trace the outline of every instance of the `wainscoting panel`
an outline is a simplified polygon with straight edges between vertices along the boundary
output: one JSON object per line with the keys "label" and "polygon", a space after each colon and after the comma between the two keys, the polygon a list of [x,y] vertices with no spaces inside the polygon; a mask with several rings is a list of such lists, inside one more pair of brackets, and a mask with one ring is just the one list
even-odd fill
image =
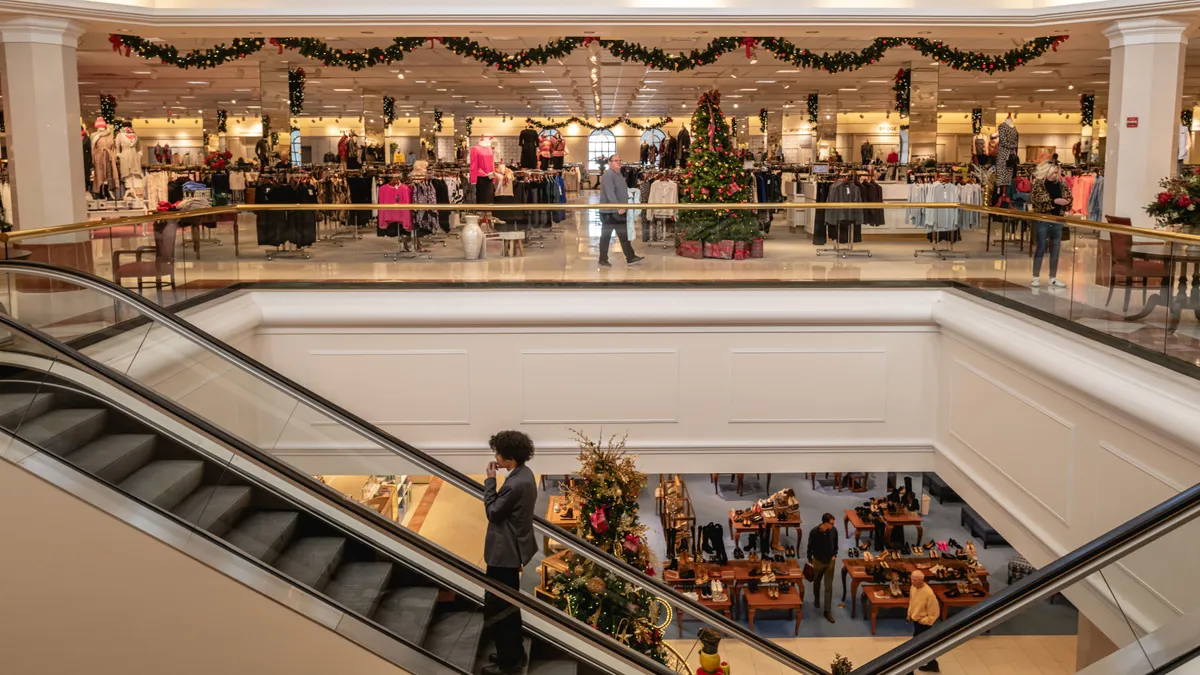
{"label": "wainscoting panel", "polygon": [[[471,416],[470,392],[471,382],[468,352],[463,350],[386,349],[311,349],[304,379],[318,386],[341,392],[341,400],[333,399],[341,405],[354,408],[356,413],[374,424],[382,426],[421,424],[426,425],[469,425]],[[370,388],[360,388],[365,381],[371,383]],[[346,396],[353,392],[353,399]]]}
{"label": "wainscoting panel", "polygon": [[674,423],[678,421],[679,397],[679,355],[677,350],[630,349],[526,350],[521,353],[522,424],[623,424]]}
{"label": "wainscoting panel", "polygon": [[[755,350],[734,349],[730,355],[730,422],[735,423],[884,423],[887,417],[888,357],[886,350],[759,349]],[[856,383],[855,387],[835,386],[840,381]],[[786,396],[778,396],[778,392],[789,392]]]}

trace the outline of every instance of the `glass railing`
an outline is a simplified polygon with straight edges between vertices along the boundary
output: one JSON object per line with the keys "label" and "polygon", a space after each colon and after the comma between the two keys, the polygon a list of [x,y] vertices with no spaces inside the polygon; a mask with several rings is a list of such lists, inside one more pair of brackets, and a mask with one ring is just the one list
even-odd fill
{"label": "glass railing", "polygon": [[[285,463],[289,450],[296,447],[374,453],[405,464],[406,472],[392,462],[394,472],[431,474],[443,482],[437,502],[451,505],[439,528],[408,532],[461,563],[484,570],[483,545],[487,522],[480,483],[378,429],[214,339],[152,303],[95,279],[31,264],[21,269],[6,268],[13,283],[31,277],[74,285],[81,296],[100,295],[119,306],[127,324],[104,340],[88,344],[78,353],[209,428],[231,446],[279,464],[308,489],[333,490]],[[679,673],[695,669],[702,646],[694,634],[684,640],[683,619],[720,630],[729,647],[777,664],[784,672],[821,673],[825,670],[755,634],[718,611],[731,612],[729,597],[715,606],[684,595],[650,574],[600,550],[572,532],[538,517],[535,526],[540,550],[521,578],[521,596],[558,616],[574,615],[570,622],[578,629],[614,637],[613,648],[630,649]],[[605,602],[582,613],[569,597],[609,597],[592,587],[600,583],[628,602]],[[28,324],[19,306],[12,314],[13,326]],[[589,595],[571,588],[571,584],[588,584]],[[598,633],[594,624],[607,628]]]}
{"label": "glass railing", "polygon": [[[675,216],[703,213],[698,206],[640,204],[623,215],[634,252],[645,259],[628,265],[616,235],[611,241],[611,268],[598,265],[603,227],[599,204],[550,204],[460,205],[440,205],[433,210],[412,205],[340,205],[336,212],[318,205],[247,205],[0,234],[9,258],[38,260],[118,283],[161,305],[180,310],[212,294],[252,284],[344,285],[419,281],[437,283],[758,282],[853,285],[921,284],[958,287],[1141,355],[1157,355],[1175,367],[1200,365],[1200,237],[1001,209],[958,205],[889,202],[869,205],[794,203],[738,206],[769,226],[761,241],[690,241],[687,228],[677,229]],[[22,319],[60,339],[74,339],[135,318],[119,304],[94,294],[70,292],[57,281],[28,277],[0,278],[0,303],[19,309]],[[832,222],[845,217],[859,223],[840,227]],[[1045,239],[1043,255],[1037,256],[1039,236]],[[414,237],[404,227],[420,222]]]}

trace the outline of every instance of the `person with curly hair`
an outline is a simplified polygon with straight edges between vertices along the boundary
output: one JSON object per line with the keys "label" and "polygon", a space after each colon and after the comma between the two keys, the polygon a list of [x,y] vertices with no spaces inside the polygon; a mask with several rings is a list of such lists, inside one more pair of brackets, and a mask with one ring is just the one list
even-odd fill
{"label": "person with curly hair", "polygon": [[[532,558],[537,549],[533,528],[534,509],[537,497],[537,487],[533,473],[526,465],[534,454],[534,445],[529,436],[521,432],[509,430],[494,434],[488,442],[495,459],[487,464],[484,488],[484,504],[488,522],[484,555],[487,576],[520,594],[520,571]],[[484,627],[494,639],[496,652],[482,671],[485,675],[506,675],[523,671],[528,658],[524,651],[522,622],[519,609],[502,598],[487,592],[484,605]],[[508,475],[502,487],[497,490],[497,472],[500,468],[507,470]]]}

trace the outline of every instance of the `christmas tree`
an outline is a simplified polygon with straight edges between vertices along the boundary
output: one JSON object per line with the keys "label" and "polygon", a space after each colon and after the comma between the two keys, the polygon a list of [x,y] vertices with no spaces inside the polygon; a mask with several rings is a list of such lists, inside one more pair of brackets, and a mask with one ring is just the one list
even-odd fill
{"label": "christmas tree", "polygon": [[[753,201],[754,180],[742,167],[742,162],[737,156],[730,134],[730,129],[720,107],[720,92],[711,90],[701,96],[691,120],[692,145],[686,168],[682,176],[680,196],[680,203],[744,203]],[[755,213],[749,210],[683,210],[680,214],[681,239],[713,242],[723,240],[748,241],[759,236]]]}
{"label": "christmas tree", "polygon": [[[569,502],[577,505],[579,517],[576,533],[597,547],[650,575],[654,574],[653,562],[646,540],[646,528],[638,519],[638,495],[646,483],[646,476],[635,469],[634,457],[624,454],[625,439],[610,438],[605,448],[573,429],[580,448],[581,479],[565,489]],[[663,641],[663,629],[669,622],[669,607],[651,593],[612,574],[581,554],[568,557],[568,571],[555,577],[551,584],[560,607],[576,618],[661,663],[673,663],[676,659]]]}

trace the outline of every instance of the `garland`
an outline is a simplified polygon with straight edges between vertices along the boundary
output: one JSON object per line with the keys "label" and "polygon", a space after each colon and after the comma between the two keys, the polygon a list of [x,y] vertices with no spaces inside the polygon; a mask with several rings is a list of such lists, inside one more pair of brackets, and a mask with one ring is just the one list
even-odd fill
{"label": "garland", "polygon": [[801,48],[785,38],[759,37],[716,37],[703,49],[674,53],[622,40],[566,37],[512,54],[504,53],[467,38],[455,37],[398,37],[386,48],[373,47],[362,51],[334,49],[318,38],[236,38],[229,47],[223,43],[207,49],[182,53],[172,45],[159,45],[138,37],[113,34],[109,39],[114,51],[120,51],[181,68],[211,68],[244,58],[261,50],[268,44],[284,49],[290,49],[330,67],[347,67],[354,72],[369,67],[397,62],[426,43],[440,43],[455,53],[507,72],[511,72],[567,57],[580,47],[587,47],[594,43],[624,61],[635,61],[656,69],[681,72],[713,64],[723,55],[743,48],[750,59],[755,47],[762,47],[779,59],[797,66],[833,73],[856,70],[875,63],[889,50],[905,45],[955,70],[981,73],[1010,72],[1057,48],[1068,36],[1039,37],[999,55],[956,49],[940,41],[909,37],[880,37],[862,50],[817,53]]}
{"label": "garland", "polygon": [[393,96],[384,95],[382,98],[382,111],[384,119],[385,127],[391,125],[395,118],[395,100]]}
{"label": "garland", "polygon": [[1084,94],[1080,96],[1081,106],[1081,126],[1092,126],[1094,119],[1094,113],[1095,95]]}
{"label": "garland", "polygon": [[224,109],[218,109],[216,117],[216,129],[217,133],[227,133],[227,120],[228,112]]}
{"label": "garland", "polygon": [[306,79],[306,75],[303,68],[297,68],[293,69],[289,69],[289,101],[290,111],[292,115],[298,115],[303,112],[304,94],[304,90]]}
{"label": "garland", "polygon": [[272,131],[270,135],[270,145],[273,149],[278,145],[278,132]]}
{"label": "garland", "polygon": [[441,110],[437,108],[434,108],[433,113],[433,121],[435,125],[435,132],[441,132],[443,128],[443,121],[442,123],[443,114]]}
{"label": "garland", "polygon": [[262,134],[264,138],[269,136],[270,132],[271,123],[271,119],[269,115],[264,114],[261,116]]}
{"label": "garland", "polygon": [[807,100],[807,106],[808,120],[809,124],[814,125],[818,124],[819,104],[819,94],[813,93],[808,95]]}
{"label": "garland", "polygon": [[465,126],[465,133],[467,137],[470,137],[472,132],[473,124],[475,117],[472,116],[464,118]]}
{"label": "garland", "polygon": [[116,118],[117,102],[116,97],[106,94],[100,97],[100,114],[108,126],[113,126]]}
{"label": "garland", "polygon": [[763,134],[767,133],[767,129],[768,117],[769,114],[767,108],[762,108],[759,112],[760,129]]}
{"label": "garland", "polygon": [[573,123],[594,130],[608,131],[620,124],[624,124],[632,128],[640,131],[657,130],[671,123],[674,119],[668,116],[655,123],[648,125],[642,125],[635,122],[626,116],[619,117],[607,125],[597,125],[574,116],[562,122],[552,122],[544,123],[531,118],[526,118],[526,124],[533,126],[541,130],[557,130],[565,127]]}
{"label": "garland", "polygon": [[895,82],[893,89],[895,93],[895,110],[900,114],[901,118],[906,118],[910,112],[911,92],[911,69],[900,69],[894,78]]}
{"label": "garland", "polygon": [[[1189,131],[1191,130],[1193,119],[1193,108],[1187,108],[1181,111],[1181,124]],[[3,121],[2,114],[0,114],[0,125],[2,125]],[[3,131],[3,127],[0,126],[0,131]]]}
{"label": "garland", "polygon": [[971,113],[972,123],[972,134],[978,134],[982,131],[983,121],[983,110],[980,108],[974,108]]}
{"label": "garland", "polygon": [[4,115],[3,111],[0,111],[0,133],[6,132],[6,128]]}

